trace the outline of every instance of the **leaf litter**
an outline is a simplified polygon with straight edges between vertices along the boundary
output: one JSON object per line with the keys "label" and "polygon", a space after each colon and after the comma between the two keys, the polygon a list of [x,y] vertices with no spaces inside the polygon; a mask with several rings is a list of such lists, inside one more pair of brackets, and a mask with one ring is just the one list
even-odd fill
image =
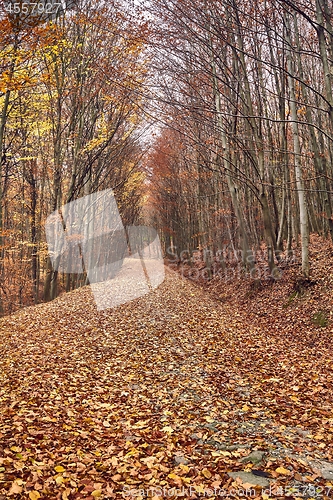
{"label": "leaf litter", "polygon": [[[230,301],[222,304],[207,292],[167,269],[165,282],[150,294],[113,310],[97,311],[89,287],[63,295],[51,303],[30,307],[1,320],[0,453],[0,498],[60,499],[99,498],[143,498],[145,493],[160,488],[168,492],[168,498],[178,498],[175,488],[196,499],[209,492],[214,499],[245,486],[253,488],[253,498],[329,498],[333,479],[332,438],[333,434],[331,326],[318,334],[315,349],[309,349],[306,343],[315,330],[280,328],[278,322],[255,321],[245,309]],[[270,497],[262,489],[270,484]]]}

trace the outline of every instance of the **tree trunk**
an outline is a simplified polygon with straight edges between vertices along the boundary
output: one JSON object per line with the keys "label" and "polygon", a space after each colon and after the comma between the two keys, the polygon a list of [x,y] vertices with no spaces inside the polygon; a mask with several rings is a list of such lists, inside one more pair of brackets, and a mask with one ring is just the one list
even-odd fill
{"label": "tree trunk", "polygon": [[[292,75],[294,74],[290,50],[287,48],[287,58],[288,80],[290,95],[290,100],[289,104],[290,108],[292,123],[292,131],[294,150],[294,164],[296,184],[298,196],[299,208],[299,215],[302,249],[302,272],[305,278],[309,278],[310,269],[309,266],[309,233],[307,208],[302,171],[300,154],[301,154],[296,100],[295,85]],[[285,20],[287,29],[287,40],[291,48],[290,28],[290,24],[287,16],[285,16]],[[301,50],[299,46],[297,50]]]}

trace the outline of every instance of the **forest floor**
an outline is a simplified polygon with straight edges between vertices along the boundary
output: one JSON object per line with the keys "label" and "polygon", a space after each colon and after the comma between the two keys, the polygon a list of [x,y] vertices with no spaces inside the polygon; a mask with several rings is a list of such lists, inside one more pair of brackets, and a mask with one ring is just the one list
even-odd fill
{"label": "forest floor", "polygon": [[216,278],[204,286],[192,283],[166,267],[166,280],[150,294],[112,310],[97,311],[89,286],[64,295],[50,303],[27,308],[0,320],[0,498],[56,499],[187,498],[333,498],[333,372],[332,334],[333,248],[318,238],[311,238],[312,280],[308,285],[297,281],[298,265],[286,269],[279,283],[264,282],[254,290],[250,281],[240,278],[226,283]]}

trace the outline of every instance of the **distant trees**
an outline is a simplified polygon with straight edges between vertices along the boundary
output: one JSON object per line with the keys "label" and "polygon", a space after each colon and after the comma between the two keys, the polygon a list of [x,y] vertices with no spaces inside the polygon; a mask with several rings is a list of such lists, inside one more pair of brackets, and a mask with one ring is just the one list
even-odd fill
{"label": "distant trees", "polygon": [[[305,8],[303,2],[283,0],[245,2],[241,0],[176,0],[156,0],[149,4],[156,21],[155,42],[155,75],[159,106],[164,112],[165,127],[156,143],[156,152],[152,162],[156,218],[160,219],[166,247],[172,243],[182,249],[209,248],[216,252],[224,246],[241,255],[245,267],[254,276],[254,250],[258,249],[261,241],[265,241],[267,265],[271,276],[279,276],[278,263],[290,254],[292,241],[297,242],[301,235],[303,275],[308,278],[310,273],[308,247],[310,230],[325,234],[332,233],[332,109],[333,48],[332,41],[332,5],[322,0],[311,0]],[[191,221],[175,213],[176,201],[186,199],[188,187],[194,183],[197,187],[191,191],[192,201]],[[170,136],[170,129],[174,130],[172,154],[160,154],[161,146]],[[169,193],[165,188],[165,172],[168,172]]]}
{"label": "distant trees", "polygon": [[125,223],[132,224],[140,218],[144,195],[144,173],[142,167],[142,145],[138,139],[143,129],[143,117],[139,107],[145,104],[141,89],[145,82],[146,68],[144,53],[147,37],[147,25],[134,10],[130,11],[124,2],[80,2],[80,8],[64,12],[51,22],[24,23],[19,26],[11,21],[4,11],[1,21],[0,126],[1,173],[0,178],[0,246],[1,250],[0,289],[2,312],[8,313],[24,304],[52,299],[58,294],[60,278],[61,288],[67,290],[85,283],[85,276],[72,275],[60,276],[53,270],[47,254],[43,224],[49,214],[63,205],[81,196],[106,188],[113,188]]}
{"label": "distant trees", "polygon": [[[213,256],[218,256],[223,271],[229,255],[237,260],[251,276],[256,277],[256,257],[263,241],[268,275],[278,278],[281,261],[290,259],[293,244],[302,244],[302,273],[307,279],[310,274],[308,247],[310,231],[333,237],[332,199],[333,165],[333,33],[331,1],[311,0],[306,4],[298,0],[153,0],[146,2],[144,15],[135,5],[122,0],[70,2],[51,19],[2,13],[0,40],[0,313],[10,312],[23,304],[53,299],[62,290],[69,290],[86,282],[86,275],[58,275],[47,256],[43,225],[48,214],[78,197],[109,187],[114,189],[125,224],[133,224],[148,212],[159,228],[165,249],[188,260],[196,249],[202,249],[208,275],[212,272]],[[140,138],[149,114],[159,125],[159,133],[148,156]]]}

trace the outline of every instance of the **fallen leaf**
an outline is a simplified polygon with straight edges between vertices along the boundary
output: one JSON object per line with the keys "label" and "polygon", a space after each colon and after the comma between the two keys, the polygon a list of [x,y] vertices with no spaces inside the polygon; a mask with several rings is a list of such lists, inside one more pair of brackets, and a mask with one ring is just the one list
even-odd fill
{"label": "fallen leaf", "polygon": [[286,475],[290,475],[292,474],[291,471],[283,467],[279,467],[274,470],[279,474]]}
{"label": "fallen leaf", "polygon": [[38,491],[34,490],[33,490],[29,492],[29,499],[32,500],[37,500],[41,497]]}
{"label": "fallen leaf", "polygon": [[201,471],[201,472],[204,476],[205,477],[208,479],[210,479],[212,476],[211,472],[207,469],[206,468]]}
{"label": "fallen leaf", "polygon": [[57,466],[53,468],[55,469],[54,470],[59,473],[65,472],[67,470],[62,466]]}

